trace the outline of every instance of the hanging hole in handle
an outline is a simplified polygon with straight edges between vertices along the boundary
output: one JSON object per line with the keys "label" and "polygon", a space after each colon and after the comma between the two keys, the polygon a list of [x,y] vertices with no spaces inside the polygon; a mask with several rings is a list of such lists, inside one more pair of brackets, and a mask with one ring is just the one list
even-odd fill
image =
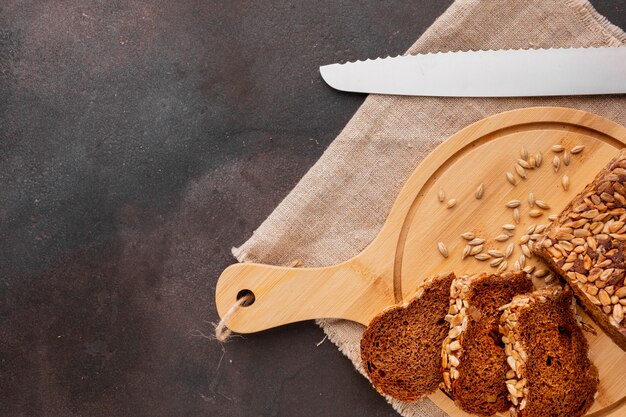
{"label": "hanging hole in handle", "polygon": [[251,305],[255,302],[255,297],[254,293],[250,290],[246,289],[244,289],[238,292],[236,297],[237,301],[241,299],[242,298],[246,297],[249,298],[240,305],[243,307],[247,307]]}

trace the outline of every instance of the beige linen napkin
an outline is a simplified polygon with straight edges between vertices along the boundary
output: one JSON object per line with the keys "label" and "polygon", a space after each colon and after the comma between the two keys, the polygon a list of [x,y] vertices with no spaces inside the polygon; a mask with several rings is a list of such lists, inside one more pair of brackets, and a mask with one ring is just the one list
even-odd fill
{"label": "beige linen napkin", "polygon": [[[579,108],[600,115],[626,125],[626,96],[481,99],[467,98],[406,97],[370,95],[325,153],[246,243],[232,251],[239,261],[284,265],[298,258],[306,267],[332,265],[356,255],[375,237],[384,221],[401,186],[423,158],[447,137],[469,124],[493,114],[521,107],[547,105]],[[510,1],[475,0],[456,2],[418,39],[408,53],[451,50],[593,46],[618,46],[626,43],[626,34],[597,13],[588,2],[580,0],[559,1],[531,0]],[[364,327],[352,322],[340,320],[319,320],[320,326],[362,374],[359,343]],[[392,406],[403,416],[446,416],[429,399],[410,404],[388,399]]]}

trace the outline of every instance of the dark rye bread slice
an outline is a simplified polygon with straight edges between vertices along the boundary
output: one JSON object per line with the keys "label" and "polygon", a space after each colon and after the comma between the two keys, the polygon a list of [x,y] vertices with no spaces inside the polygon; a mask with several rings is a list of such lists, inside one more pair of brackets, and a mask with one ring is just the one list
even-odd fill
{"label": "dark rye bread slice", "polygon": [[440,355],[441,345],[448,332],[448,324],[444,319],[448,309],[450,289],[454,274],[432,278],[418,289],[416,296],[409,302],[400,306],[391,307],[372,319],[361,339],[361,355],[364,367],[375,388],[381,393],[403,401],[415,401],[435,391],[441,381],[440,364]]}
{"label": "dark rye bread slice", "polygon": [[579,301],[594,320],[622,349],[626,351],[626,321],[624,317],[626,310],[626,150],[622,150],[580,194],[575,197],[546,231],[543,239],[534,248],[534,252],[569,283]]}
{"label": "dark rye bread slice", "polygon": [[515,295],[532,291],[533,285],[530,276],[522,271],[497,275],[488,273],[457,278],[451,285],[450,309],[446,318],[450,323],[450,330],[442,348],[442,364],[444,379],[443,387],[453,398],[456,404],[466,412],[487,416],[510,409],[505,382],[507,368],[506,357],[498,329],[501,312],[498,308],[510,302]]}
{"label": "dark rye bread slice", "polygon": [[507,363],[510,369],[510,377],[506,381],[510,399],[514,405],[511,410],[512,416],[523,417],[576,417],[584,415],[593,403],[599,382],[597,369],[588,357],[588,345],[575,317],[575,307],[571,291],[553,287],[548,287],[529,294],[515,297],[509,305],[503,307],[500,329],[507,354]]}

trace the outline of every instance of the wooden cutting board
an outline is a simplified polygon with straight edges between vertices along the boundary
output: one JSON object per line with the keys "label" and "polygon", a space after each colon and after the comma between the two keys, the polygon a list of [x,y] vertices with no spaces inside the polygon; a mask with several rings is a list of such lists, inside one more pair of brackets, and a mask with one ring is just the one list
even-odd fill
{"label": "wooden cutting board", "polygon": [[[566,205],[626,143],[626,128],[611,121],[583,111],[565,108],[543,107],[516,110],[489,117],[464,128],[440,145],[414,171],[399,194],[386,221],[375,240],[357,256],[338,265],[320,268],[290,268],[253,264],[235,264],[226,269],[219,279],[216,290],[216,304],[221,318],[242,294],[255,294],[253,303],[236,311],[227,323],[229,328],[240,333],[254,332],[297,321],[319,318],[343,318],[366,324],[385,308],[410,298],[418,285],[430,276],[451,271],[459,274],[495,271],[488,261],[479,261],[471,257],[461,259],[466,242],[460,234],[470,232],[485,239],[483,254],[489,249],[504,250],[511,241],[515,243],[514,253],[507,260],[509,270],[522,253],[518,241],[530,225],[549,223],[548,214],[558,214]],[[626,354],[594,324],[598,335],[586,334],[590,344],[590,354],[600,373],[599,393],[590,416],[626,416]],[[520,177],[514,167],[523,146],[530,155],[542,154],[541,167],[525,170],[526,179]],[[470,416],[455,407],[452,401],[440,391],[429,398],[453,417]],[[528,196],[531,192],[550,206],[540,217],[530,217]],[[567,150],[583,144],[583,152],[570,156],[569,166],[564,164],[564,152],[554,153],[552,145],[561,145]],[[502,243],[493,239],[503,233],[503,224],[516,224],[512,237]],[[520,199],[519,224],[514,223],[513,209],[505,207],[507,201]],[[444,258],[437,247],[439,241],[446,246],[448,257]],[[546,268],[534,257],[526,260],[526,264]],[[475,192],[481,183],[484,187],[482,198],[476,199]],[[506,172],[512,173],[518,185],[512,185],[506,178]],[[565,190],[561,182],[564,175],[569,177],[569,188]],[[556,155],[561,162],[557,173],[554,168],[553,159]],[[455,198],[456,204],[448,209],[446,203]],[[542,279],[534,279],[538,287],[545,285]],[[440,202],[439,194],[442,189],[445,194],[444,202]],[[584,322],[593,323],[583,312]]]}

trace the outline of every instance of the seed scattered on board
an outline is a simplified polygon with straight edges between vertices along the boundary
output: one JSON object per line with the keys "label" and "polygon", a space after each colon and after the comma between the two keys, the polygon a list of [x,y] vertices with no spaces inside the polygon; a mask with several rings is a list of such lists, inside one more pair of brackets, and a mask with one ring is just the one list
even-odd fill
{"label": "seed scattered on board", "polygon": [[483,197],[484,189],[484,183],[481,183],[476,190],[474,195],[476,199],[480,199]]}
{"label": "seed scattered on board", "polygon": [[570,154],[566,149],[563,154],[563,162],[565,166],[568,166],[570,164],[571,158]]}
{"label": "seed scattered on board", "polygon": [[485,241],[485,239],[481,238],[474,238],[468,242],[468,245],[473,246],[482,245]]}
{"label": "seed scattered on board", "polygon": [[481,243],[480,245],[472,246],[472,248],[470,252],[470,255],[473,256],[478,254],[482,252],[483,248],[483,246]]}
{"label": "seed scattered on board", "polygon": [[520,156],[523,160],[527,160],[529,155],[528,152],[524,146],[523,145],[520,149]]}
{"label": "seed scattered on board", "polygon": [[[491,259],[490,265],[497,268],[498,273],[507,270],[507,260],[514,253],[515,243],[509,243],[504,251],[492,249],[482,254],[483,246],[486,240],[478,237],[472,232],[465,232],[460,235],[467,243],[463,249],[462,258],[472,257],[478,261],[483,261]],[[525,265],[527,257],[532,257],[531,247],[540,243],[538,239],[540,238],[547,225],[530,225],[519,241],[522,253],[513,266],[513,270],[522,270],[539,278],[543,278],[546,283],[553,281],[556,277],[546,269],[535,269],[534,265]],[[514,170],[520,178],[527,179],[527,170],[538,168],[542,165],[542,154],[538,152],[531,156],[523,146],[520,149],[520,158],[515,161]],[[555,173],[559,171],[562,161],[564,166],[570,166],[572,155],[580,154],[585,148],[584,144],[575,146],[569,150],[558,144],[551,147],[552,152],[558,155],[553,156],[552,165]],[[514,223],[502,225],[503,233],[493,238],[497,242],[505,242],[515,235],[516,224],[520,223],[520,200],[509,200],[505,205],[513,210],[513,217]],[[528,214],[532,219],[542,216],[545,210],[550,210],[550,205],[542,200],[536,199],[534,193],[530,192],[527,197],[530,208]],[[442,186],[438,193],[438,198],[449,209],[455,206],[458,201],[454,198],[446,200],[446,195]],[[448,247],[442,242],[437,242],[437,249],[444,258],[448,258],[449,254]],[[484,183],[480,183],[473,194],[477,200],[483,199],[485,187]],[[518,180],[512,172],[506,172],[505,176],[508,182],[514,186],[518,184]],[[561,178],[561,183],[565,191],[569,190],[570,181],[568,175],[564,174]],[[548,216],[549,221],[556,221],[558,217],[555,213]],[[567,241],[559,243],[570,243]]]}
{"label": "seed scattered on board", "polygon": [[511,172],[506,172],[506,177],[508,182],[515,186],[516,184],[517,186],[517,181]]}
{"label": "seed scattered on board", "polygon": [[535,203],[538,207],[545,210],[549,210],[550,208],[550,207],[547,203],[542,200],[536,200]]}
{"label": "seed scattered on board", "polygon": [[564,147],[561,145],[556,144],[558,145],[553,145],[551,149],[552,149],[553,152],[558,153],[562,152],[564,151]]}
{"label": "seed scattered on board", "polygon": [[562,182],[563,189],[567,191],[569,187],[569,179],[568,175],[563,175],[561,182]]}
{"label": "seed scattered on board", "polygon": [[443,242],[439,242],[437,245],[439,251],[441,255],[445,258],[447,258],[449,255],[448,249],[447,248]]}

